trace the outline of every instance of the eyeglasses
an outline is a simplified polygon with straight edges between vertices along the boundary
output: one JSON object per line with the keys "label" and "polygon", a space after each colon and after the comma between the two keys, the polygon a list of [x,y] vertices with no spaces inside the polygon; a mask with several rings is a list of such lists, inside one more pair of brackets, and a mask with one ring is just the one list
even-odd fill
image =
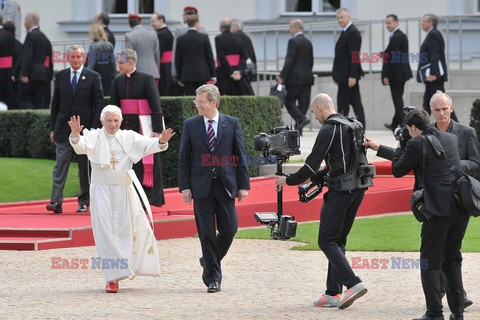
{"label": "eyeglasses", "polygon": [[211,102],[213,101],[205,100],[195,100],[192,102],[196,105],[204,105]]}

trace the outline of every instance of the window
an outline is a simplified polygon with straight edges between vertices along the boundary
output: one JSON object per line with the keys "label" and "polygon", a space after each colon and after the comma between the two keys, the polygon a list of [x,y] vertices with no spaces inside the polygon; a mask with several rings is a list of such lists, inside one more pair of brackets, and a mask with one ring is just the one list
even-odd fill
{"label": "window", "polygon": [[285,10],[284,14],[290,15],[295,14],[309,15],[316,14],[333,13],[339,8],[340,4],[340,0],[285,0]]}
{"label": "window", "polygon": [[149,14],[154,12],[154,0],[102,0],[103,11],[112,14],[126,14],[130,13]]}

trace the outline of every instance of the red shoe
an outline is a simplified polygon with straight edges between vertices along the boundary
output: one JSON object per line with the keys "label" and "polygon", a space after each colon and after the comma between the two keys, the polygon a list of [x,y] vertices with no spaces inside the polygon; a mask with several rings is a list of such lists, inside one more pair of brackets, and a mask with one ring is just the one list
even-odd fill
{"label": "red shoe", "polygon": [[118,282],[116,281],[111,281],[113,282],[108,282],[106,285],[106,292],[109,293],[117,293],[118,291]]}

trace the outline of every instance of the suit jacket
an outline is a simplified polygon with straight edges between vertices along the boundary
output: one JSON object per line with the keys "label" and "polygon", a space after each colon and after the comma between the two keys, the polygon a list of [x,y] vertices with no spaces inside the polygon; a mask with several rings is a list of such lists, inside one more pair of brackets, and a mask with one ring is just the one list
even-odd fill
{"label": "suit jacket", "polygon": [[135,50],[138,58],[136,66],[137,70],[150,74],[156,79],[160,79],[159,70],[160,48],[156,32],[148,30],[141,26],[137,26],[130,32],[126,33],[125,38],[127,48],[131,48]]}
{"label": "suit jacket", "polygon": [[116,71],[114,48],[112,44],[101,39],[93,42],[90,45],[86,63],[85,65],[86,67],[99,73],[101,77],[102,83],[103,92],[105,96],[110,96],[110,92],[113,79],[115,77]]}
{"label": "suit jacket", "polygon": [[346,31],[343,31],[336,44],[335,49],[335,55],[333,65],[332,76],[335,82],[347,82],[349,77],[357,79],[364,75],[361,65],[361,63],[353,63],[352,52],[360,52],[361,48],[361,41],[362,41],[360,33],[356,27],[352,24]]}
{"label": "suit jacket", "polygon": [[78,77],[78,80],[75,92],[72,93],[70,77],[70,68],[64,69],[60,71],[56,74],[51,112],[50,127],[54,132],[55,141],[60,142],[67,142],[71,131],[68,122],[71,116],[76,115],[80,116],[81,123],[86,128],[100,128],[100,113],[104,106],[103,97],[103,93],[100,75],[96,72],[84,67],[81,73]]}
{"label": "suit jacket", "polygon": [[[460,167],[460,159],[457,145],[458,141],[456,136],[447,132],[441,132],[433,126],[423,131],[423,135],[431,134],[439,140],[445,152],[448,162],[443,154],[438,157],[431,145],[420,137],[413,138],[407,142],[405,149],[397,148],[395,151],[392,162],[392,172],[395,177],[402,177],[413,169],[416,181],[414,189],[416,190],[423,186],[424,192],[424,203],[425,207],[432,215],[445,217],[452,214],[450,209],[454,190],[456,187],[455,178],[449,169],[451,166]],[[426,149],[425,161],[423,164],[423,150],[424,144]]]}
{"label": "suit jacket", "polygon": [[310,41],[305,38],[303,34],[299,34],[289,39],[285,61],[283,68],[280,75],[284,80],[285,85],[289,86],[292,85],[313,85],[313,75],[312,71],[313,67],[313,47]]}
{"label": "suit jacket", "polygon": [[470,127],[451,120],[450,125],[447,131],[457,136],[458,140],[458,148],[459,154],[461,161],[461,169],[464,173],[477,177],[480,173],[480,157],[479,144],[477,136],[475,129]]}
{"label": "suit jacket", "polygon": [[174,61],[176,66],[178,80],[186,82],[205,82],[216,76],[215,75],[215,68],[212,49],[210,43],[208,35],[199,32],[194,30],[190,30],[186,33],[178,38]]}
{"label": "suit jacket", "polygon": [[28,32],[24,42],[22,63],[20,72],[20,76],[28,76],[29,80],[46,81],[51,81],[53,74],[52,51],[51,43],[48,38],[41,32],[39,28],[36,28]]}
{"label": "suit jacket", "polygon": [[[179,163],[179,190],[182,191],[186,189],[191,189],[193,199],[202,199],[207,198],[209,193],[212,179],[212,166],[205,165],[205,159],[218,159],[223,162],[215,167],[218,177],[232,198],[237,197],[239,189],[249,190],[250,186],[245,154],[242,131],[239,123],[239,119],[228,115],[220,114],[219,119],[215,149],[212,155],[209,148],[205,124],[203,116],[198,116],[185,120],[180,144]],[[232,161],[232,156],[236,159]],[[213,162],[207,160],[209,164]],[[237,161],[239,158],[244,160]]]}
{"label": "suit jacket", "polygon": [[109,30],[108,26],[105,26],[104,29],[105,33],[106,33],[108,38],[108,42],[110,42],[115,49],[115,45],[116,41],[114,35],[110,29]]}
{"label": "suit jacket", "polygon": [[[472,128],[458,123],[451,119],[450,125],[446,132],[456,135],[458,142],[458,150],[461,163],[461,170],[467,174],[475,177],[480,174],[480,156],[479,145],[476,131]],[[381,145],[377,153],[377,156],[390,160],[392,160],[395,149]],[[434,126],[437,126],[435,122]]]}
{"label": "suit jacket", "polygon": [[[175,61],[177,42],[179,37],[186,34],[189,30],[189,28],[187,24],[181,24],[176,27],[175,31],[175,35],[172,48],[173,54],[172,68],[171,72],[173,77],[177,77],[177,73]],[[198,28],[198,32],[208,35],[207,31],[202,27]]]}
{"label": "suit jacket", "polygon": [[15,77],[17,83],[19,78],[21,65],[23,53],[23,44],[19,41],[16,38],[15,41],[13,55],[13,66],[12,73]]}
{"label": "suit jacket", "polygon": [[[412,72],[410,66],[410,61],[408,43],[408,39],[404,33],[401,30],[397,29],[393,34],[385,51],[386,56],[383,64],[382,65],[382,82],[384,78],[389,78],[390,83],[394,84],[399,83],[404,83],[412,77]],[[404,53],[408,58],[404,62],[402,56]]]}
{"label": "suit jacket", "polygon": [[233,34],[236,36],[242,41],[243,45],[244,46],[247,53],[247,58],[250,58],[254,64],[255,63],[258,62],[257,61],[254,49],[253,44],[249,36],[246,34],[241,30],[240,30]]}
{"label": "suit jacket", "polygon": [[[438,80],[444,81],[448,80],[446,60],[445,57],[445,45],[443,37],[441,33],[434,27],[427,35],[422,44],[420,48],[420,61],[419,66],[417,72],[417,81],[421,83],[420,72],[420,68],[426,64],[430,63],[430,75],[437,75]],[[440,72],[439,63],[440,63],[442,67],[444,72],[443,76],[440,76]]]}

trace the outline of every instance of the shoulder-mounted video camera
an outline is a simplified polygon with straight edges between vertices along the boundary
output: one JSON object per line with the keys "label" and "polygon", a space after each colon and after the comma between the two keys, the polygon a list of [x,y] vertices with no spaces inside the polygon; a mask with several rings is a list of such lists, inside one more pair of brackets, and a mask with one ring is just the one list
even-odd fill
{"label": "shoulder-mounted video camera", "polygon": [[261,133],[254,137],[254,146],[255,150],[264,152],[265,155],[276,156],[287,158],[287,157],[300,154],[300,138],[298,130],[290,130],[288,126],[282,126],[280,127],[276,127],[271,130],[271,135],[267,135],[266,133]]}

